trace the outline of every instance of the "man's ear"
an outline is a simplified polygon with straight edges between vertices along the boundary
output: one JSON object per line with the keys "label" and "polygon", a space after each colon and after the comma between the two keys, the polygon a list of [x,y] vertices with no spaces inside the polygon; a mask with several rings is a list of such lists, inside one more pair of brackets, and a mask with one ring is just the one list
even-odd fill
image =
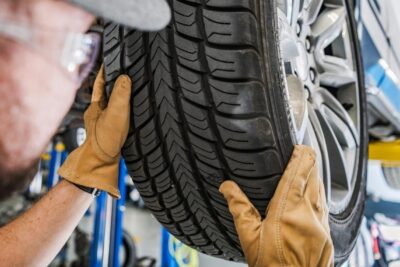
{"label": "man's ear", "polygon": [[0,162],[0,200],[3,200],[11,196],[16,193],[22,192],[26,190],[30,184],[38,170],[38,160],[31,166],[23,170],[10,171],[5,169]]}

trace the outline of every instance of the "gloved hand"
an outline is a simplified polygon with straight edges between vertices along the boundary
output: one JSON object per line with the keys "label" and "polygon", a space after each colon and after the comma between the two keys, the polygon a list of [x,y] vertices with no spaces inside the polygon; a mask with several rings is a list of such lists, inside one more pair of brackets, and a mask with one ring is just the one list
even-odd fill
{"label": "gloved hand", "polygon": [[240,242],[249,266],[254,267],[276,266],[317,267],[333,266],[333,248],[328,221],[328,212],[323,185],[319,175],[314,152],[311,148],[304,146],[296,146],[291,159],[284,173],[273,197],[267,208],[266,218],[262,221],[258,212],[238,186],[233,181],[226,181],[221,185],[220,190],[228,201],[229,209],[233,216]]}
{"label": "gloved hand", "polygon": [[78,148],[69,155],[67,159],[58,172],[63,178],[75,184],[106,191],[114,197],[119,198],[120,194],[118,187],[118,176],[120,153],[122,147],[127,137],[129,127],[130,113],[131,82],[128,76],[124,75],[120,76],[116,82],[109,101],[107,107],[105,101],[105,84],[102,66],[95,81],[92,98],[92,102],[84,115],[85,126],[87,133],[86,141]]}

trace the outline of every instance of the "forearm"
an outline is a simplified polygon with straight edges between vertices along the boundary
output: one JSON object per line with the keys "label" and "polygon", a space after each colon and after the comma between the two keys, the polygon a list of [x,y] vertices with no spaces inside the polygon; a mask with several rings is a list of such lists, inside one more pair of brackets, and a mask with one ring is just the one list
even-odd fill
{"label": "forearm", "polygon": [[47,266],[57,254],[68,239],[93,200],[92,196],[66,181],[62,181],[39,201],[29,210],[12,222],[0,229],[0,262],[5,266]]}

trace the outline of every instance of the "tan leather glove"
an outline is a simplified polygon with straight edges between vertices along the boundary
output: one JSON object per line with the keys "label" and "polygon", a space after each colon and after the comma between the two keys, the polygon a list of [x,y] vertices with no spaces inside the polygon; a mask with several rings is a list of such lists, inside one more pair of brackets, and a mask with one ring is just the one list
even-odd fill
{"label": "tan leather glove", "polygon": [[118,177],[120,154],[121,149],[127,137],[129,127],[130,113],[131,82],[128,76],[124,75],[120,76],[116,82],[108,103],[107,108],[105,102],[105,84],[102,66],[95,81],[92,98],[92,102],[84,115],[85,126],[87,133],[86,141],[69,155],[67,159],[58,172],[63,178],[75,184],[106,191],[114,197],[119,198],[120,194],[118,187]]}
{"label": "tan leather glove", "polygon": [[262,221],[258,212],[238,186],[233,181],[226,181],[221,185],[220,190],[228,201],[229,208],[233,216],[243,251],[250,267],[276,266],[317,267],[333,266],[333,248],[328,221],[328,211],[323,184],[319,176],[314,152],[311,148],[304,146],[296,146],[291,159],[283,175],[274,195],[267,209],[266,218]]}

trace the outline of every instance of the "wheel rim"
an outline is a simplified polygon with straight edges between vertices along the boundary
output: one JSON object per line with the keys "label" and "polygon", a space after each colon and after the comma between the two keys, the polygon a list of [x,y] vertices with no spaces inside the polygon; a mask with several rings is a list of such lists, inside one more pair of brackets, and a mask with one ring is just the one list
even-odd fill
{"label": "wheel rim", "polygon": [[360,142],[360,110],[359,87],[356,62],[354,55],[349,21],[344,0],[277,0],[282,66],[286,75],[285,87],[289,100],[292,120],[294,124],[296,138],[298,143],[312,146],[316,150],[321,174],[323,178],[329,207],[332,214],[340,214],[345,211],[348,206],[352,196],[357,178]]}

